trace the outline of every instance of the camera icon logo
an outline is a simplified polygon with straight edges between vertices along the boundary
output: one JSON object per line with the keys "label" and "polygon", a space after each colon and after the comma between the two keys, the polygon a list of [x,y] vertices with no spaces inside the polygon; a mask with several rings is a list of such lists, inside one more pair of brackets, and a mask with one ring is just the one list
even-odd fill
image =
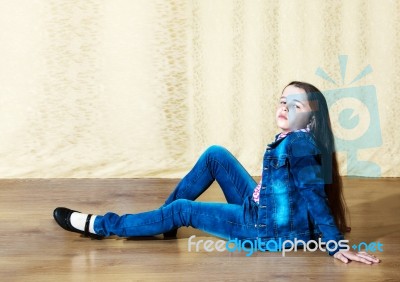
{"label": "camera icon logo", "polygon": [[[357,156],[358,151],[378,147],[382,144],[381,130],[379,119],[378,102],[376,92],[376,88],[372,85],[350,87],[331,89],[323,92],[327,102],[330,114],[335,141],[337,151],[345,152],[347,155],[347,175],[353,175],[369,177],[377,177],[381,176],[381,169],[379,165],[370,161],[359,160]],[[342,79],[342,86],[344,86],[345,76],[347,64],[347,55],[340,55],[339,61]],[[369,64],[349,84],[354,83],[373,71]],[[321,68],[317,68],[316,74],[326,80],[334,84],[340,86]]]}

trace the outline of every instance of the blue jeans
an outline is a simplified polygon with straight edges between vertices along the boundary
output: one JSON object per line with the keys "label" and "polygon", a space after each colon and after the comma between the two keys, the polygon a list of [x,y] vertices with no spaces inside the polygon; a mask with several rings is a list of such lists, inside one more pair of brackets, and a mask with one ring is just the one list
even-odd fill
{"label": "blue jeans", "polygon": [[[108,213],[103,216],[97,216],[94,225],[94,229],[97,234],[105,236],[115,235],[123,237],[142,236],[150,236],[160,234],[182,226],[190,226],[208,233],[225,239],[240,238],[257,238],[257,206],[252,199],[253,190],[257,184],[233,155],[225,149],[219,146],[212,146],[203,153],[193,168],[179,183],[163,205],[158,209],[151,211],[135,214],[128,214],[120,216],[114,213]],[[219,183],[228,203],[194,202],[215,180]]]}

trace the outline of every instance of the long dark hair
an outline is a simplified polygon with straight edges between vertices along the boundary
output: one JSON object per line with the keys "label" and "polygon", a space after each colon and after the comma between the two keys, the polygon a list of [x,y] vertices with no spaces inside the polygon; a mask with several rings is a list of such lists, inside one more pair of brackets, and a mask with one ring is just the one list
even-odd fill
{"label": "long dark hair", "polygon": [[321,91],[314,86],[308,83],[296,81],[293,81],[286,86],[293,86],[304,90],[307,94],[308,99],[312,112],[311,118],[309,123],[310,131],[314,138],[321,152],[322,165],[325,183],[325,192],[327,196],[330,208],[332,212],[336,225],[343,234],[347,231],[347,222],[346,215],[347,209],[342,190],[342,180],[339,173],[337,158],[336,156],[334,138],[331,126],[329,112],[326,100]]}

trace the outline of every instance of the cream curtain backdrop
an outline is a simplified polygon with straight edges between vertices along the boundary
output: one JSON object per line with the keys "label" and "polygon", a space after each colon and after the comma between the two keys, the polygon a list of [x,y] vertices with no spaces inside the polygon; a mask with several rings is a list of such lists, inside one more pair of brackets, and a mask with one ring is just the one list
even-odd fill
{"label": "cream curtain backdrop", "polygon": [[[12,1],[0,0],[0,178],[181,177],[190,169],[201,152],[211,144],[220,144],[232,151],[253,176],[260,175],[262,158],[265,148],[277,132],[274,120],[276,102],[284,86],[293,79],[315,83],[322,91],[373,85],[377,99],[378,129],[374,132],[377,142],[353,152],[357,159],[374,163],[380,168],[380,176],[400,176],[400,137],[398,108],[400,88],[400,1],[333,1],[179,0],[16,0]],[[347,153],[339,153],[342,174],[364,175],[368,168],[362,162],[349,170]],[[332,116],[335,132],[340,133],[339,112],[347,106],[339,104]],[[368,65],[374,70],[354,83],[348,84]],[[348,58],[344,80],[338,58],[344,54]],[[332,83],[315,74],[319,67],[338,84]],[[359,114],[359,125],[372,122]],[[363,111],[354,106],[355,113]]]}

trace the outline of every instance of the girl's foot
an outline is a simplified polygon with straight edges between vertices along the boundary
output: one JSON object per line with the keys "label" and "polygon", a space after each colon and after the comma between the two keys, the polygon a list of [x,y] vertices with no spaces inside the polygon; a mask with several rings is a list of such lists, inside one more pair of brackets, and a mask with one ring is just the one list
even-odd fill
{"label": "girl's foot", "polygon": [[89,237],[95,239],[102,239],[104,236],[97,235],[93,229],[94,221],[96,216],[89,214],[83,214],[79,212],[62,207],[59,207],[54,210],[53,214],[54,218],[59,225],[65,230],[81,234],[85,236],[85,237]]}

